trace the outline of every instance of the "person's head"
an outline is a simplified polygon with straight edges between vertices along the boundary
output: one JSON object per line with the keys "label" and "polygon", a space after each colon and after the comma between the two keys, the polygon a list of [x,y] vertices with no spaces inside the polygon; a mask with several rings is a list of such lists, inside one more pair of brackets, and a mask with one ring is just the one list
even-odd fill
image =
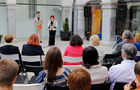
{"label": "person's head", "polygon": [[78,35],[73,35],[70,40],[70,45],[72,46],[76,46],[76,45],[80,46],[84,43],[83,42],[82,38]]}
{"label": "person's head", "polygon": [[90,41],[92,45],[97,46],[100,44],[100,40],[98,35],[93,35],[90,37]]}
{"label": "person's head", "polygon": [[55,18],[54,15],[51,15],[50,18],[51,21],[54,21]]}
{"label": "person's head", "polygon": [[84,66],[89,69],[91,69],[89,68],[93,65],[95,65],[99,64],[98,59],[99,58],[98,51],[96,50],[97,49],[92,46],[89,46],[85,48],[82,55],[83,59],[83,66]]}
{"label": "person's head", "polygon": [[126,59],[129,60],[134,60],[136,56],[137,52],[137,48],[132,44],[131,43],[127,43],[123,45],[122,48],[122,57],[125,61]]}
{"label": "person's head", "polygon": [[8,34],[7,36],[6,34],[4,38],[6,43],[11,43],[13,40],[13,35],[12,34]]}
{"label": "person's head", "polygon": [[140,42],[140,32],[137,32],[135,36],[135,42]]}
{"label": "person's head", "polygon": [[123,34],[122,35],[122,39],[125,40],[125,39],[129,40],[131,37],[131,32],[128,30],[124,30]]}
{"label": "person's head", "polygon": [[140,61],[138,62],[137,62],[134,68],[134,71],[138,81],[140,82]]}
{"label": "person's head", "polygon": [[134,68],[134,71],[138,81],[140,82],[140,61],[138,62],[137,62]]}
{"label": "person's head", "polygon": [[91,79],[90,75],[85,69],[79,68],[80,69],[76,69],[71,72],[68,78],[68,85],[70,90],[90,90],[91,86]]}
{"label": "person's head", "polygon": [[16,80],[16,78],[19,68],[17,64],[14,60],[9,60],[11,59],[7,60],[9,59],[4,59],[0,60],[0,87],[5,87],[10,88]]}
{"label": "person's head", "polygon": [[32,34],[29,38],[27,42],[28,45],[39,46],[40,45],[38,36],[36,34]]}
{"label": "person's head", "polygon": [[37,17],[40,17],[40,11],[37,11],[36,14]]}
{"label": "person's head", "polygon": [[48,82],[53,83],[53,81],[55,77],[59,67],[60,68],[61,68],[63,64],[62,57],[60,49],[56,47],[53,47],[49,49],[45,57],[44,66],[44,71],[45,69],[48,73],[47,74],[47,78]]}

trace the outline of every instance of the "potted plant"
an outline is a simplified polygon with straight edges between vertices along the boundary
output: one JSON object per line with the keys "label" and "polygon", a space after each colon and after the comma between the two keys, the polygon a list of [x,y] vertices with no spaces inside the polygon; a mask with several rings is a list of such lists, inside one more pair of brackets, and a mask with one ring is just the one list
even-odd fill
{"label": "potted plant", "polygon": [[1,44],[1,40],[3,36],[4,35],[0,34],[0,42]]}
{"label": "potted plant", "polygon": [[69,41],[70,40],[71,32],[69,30],[69,25],[68,21],[69,23],[68,18],[66,18],[64,23],[63,24],[63,31],[60,31],[61,40],[64,41]]}

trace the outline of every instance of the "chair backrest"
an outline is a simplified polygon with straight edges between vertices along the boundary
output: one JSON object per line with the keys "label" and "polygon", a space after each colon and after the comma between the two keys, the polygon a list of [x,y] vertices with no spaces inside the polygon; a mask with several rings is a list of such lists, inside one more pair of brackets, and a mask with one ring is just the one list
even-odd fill
{"label": "chair backrest", "polygon": [[128,84],[125,82],[116,82],[113,90],[124,90],[124,85]]}
{"label": "chair backrest", "polygon": [[105,83],[97,84],[93,84],[91,88],[91,90],[110,90],[111,82],[107,82]]}
{"label": "chair backrest", "polygon": [[13,89],[14,90],[42,90],[43,87],[42,84],[14,84]]}
{"label": "chair backrest", "polygon": [[19,54],[0,54],[1,55],[1,59],[10,59],[15,60],[19,60]]}
{"label": "chair backrest", "polygon": [[[32,56],[28,56],[22,55],[22,61],[25,62],[40,62],[40,65],[42,65],[42,56],[40,55]],[[43,58],[43,60],[44,60],[44,59]]]}
{"label": "chair backrest", "polygon": [[34,62],[41,61],[41,56],[40,55],[34,56],[26,56],[22,55],[22,60],[28,62]]}
{"label": "chair backrest", "polygon": [[81,68],[83,66],[81,65],[63,65],[63,67],[68,68],[72,71],[73,70],[77,68]]}
{"label": "chair backrest", "polygon": [[82,57],[72,57],[64,56],[63,58],[64,62],[69,62],[73,63],[82,62]]}
{"label": "chair backrest", "polygon": [[0,54],[1,55],[1,59],[10,59],[16,61],[19,66],[19,72],[23,71],[23,63],[20,55],[18,54]]}
{"label": "chair backrest", "polygon": [[102,63],[110,63],[114,62],[115,59],[119,57],[119,55],[117,54],[105,54],[102,61],[104,62]]}

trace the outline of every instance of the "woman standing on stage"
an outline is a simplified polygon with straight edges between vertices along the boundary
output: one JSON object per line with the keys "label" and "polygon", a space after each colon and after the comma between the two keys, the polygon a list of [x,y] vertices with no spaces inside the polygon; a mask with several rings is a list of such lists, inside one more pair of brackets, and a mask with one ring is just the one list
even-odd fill
{"label": "woman standing on stage", "polygon": [[54,15],[51,15],[50,17],[50,21],[48,22],[49,34],[49,46],[55,45],[55,37],[57,25],[57,21],[55,19]]}

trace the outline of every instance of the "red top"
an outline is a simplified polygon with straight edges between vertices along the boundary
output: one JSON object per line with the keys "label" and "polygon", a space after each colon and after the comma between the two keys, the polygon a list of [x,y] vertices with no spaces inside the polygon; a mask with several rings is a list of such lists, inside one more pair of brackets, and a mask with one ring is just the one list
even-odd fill
{"label": "red top", "polygon": [[[82,55],[84,48],[81,46],[74,46],[68,45],[65,50],[63,56],[74,57],[82,57]],[[81,65],[83,63],[81,62],[73,63],[69,62],[64,62],[64,65]]]}

